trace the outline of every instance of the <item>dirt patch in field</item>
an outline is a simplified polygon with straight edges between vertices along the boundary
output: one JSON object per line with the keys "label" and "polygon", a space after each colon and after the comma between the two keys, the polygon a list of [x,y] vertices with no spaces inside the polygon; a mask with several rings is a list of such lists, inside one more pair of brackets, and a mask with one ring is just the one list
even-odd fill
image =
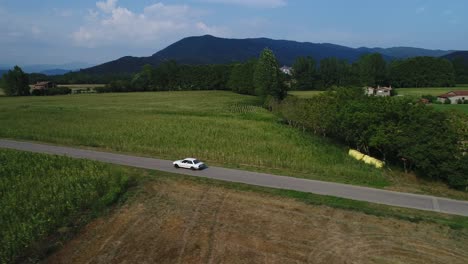
{"label": "dirt patch in field", "polygon": [[294,200],[255,193],[238,191],[186,181],[165,181],[148,183],[135,199],[111,215],[97,220],[88,225],[82,233],[46,261],[52,263],[320,263],[468,263],[468,232],[454,230],[434,224],[418,224],[405,221],[375,217],[359,213],[319,206],[311,206]]}

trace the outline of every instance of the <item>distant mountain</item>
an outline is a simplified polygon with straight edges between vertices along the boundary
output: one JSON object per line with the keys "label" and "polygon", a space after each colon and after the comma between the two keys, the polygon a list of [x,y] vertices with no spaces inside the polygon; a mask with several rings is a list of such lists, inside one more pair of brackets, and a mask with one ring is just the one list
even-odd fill
{"label": "distant mountain", "polygon": [[373,53],[379,53],[387,56],[396,58],[401,59],[420,56],[440,57],[451,53],[455,51],[439,50],[434,50],[418,48],[408,47],[403,47],[381,48],[367,48],[363,47],[357,49],[364,52]]}
{"label": "distant mountain", "polygon": [[84,72],[97,74],[108,73],[116,73],[135,72],[140,70],[143,65],[148,64],[156,66],[165,61],[170,60],[174,60],[183,64],[219,64],[245,61],[252,58],[257,58],[261,51],[267,47],[273,50],[280,64],[292,65],[295,59],[300,56],[312,56],[317,60],[332,56],[351,61],[357,60],[364,52],[348,47],[325,43],[326,44],[303,43],[294,41],[280,40],[274,40],[266,38],[236,39],[227,39],[206,35],[199,37],[191,37],[185,38],[156,53],[149,57],[134,57],[128,56],[90,68],[83,70]]}
{"label": "distant mountain", "polygon": [[0,79],[3,75],[4,74],[8,72],[8,70],[7,70],[0,70]]}
{"label": "distant mountain", "polygon": [[468,62],[468,51],[458,51],[451,53],[444,56],[442,57],[450,60],[454,60],[456,58],[463,58],[464,60],[464,61]]}
{"label": "distant mountain", "polygon": [[[79,62],[70,62],[72,63],[58,64],[46,64],[24,65],[19,65],[24,72],[29,73],[41,73],[49,75],[57,75],[66,73],[70,71],[76,71],[82,69],[89,68],[95,65],[87,63]],[[16,65],[11,65],[1,64],[0,69],[11,69]]]}
{"label": "distant mountain", "polygon": [[252,58],[257,58],[261,51],[267,47],[272,49],[281,65],[292,65],[296,58],[300,56],[311,56],[318,61],[324,58],[331,57],[335,57],[352,62],[356,61],[359,57],[365,54],[377,52],[381,53],[386,60],[419,56],[440,56],[451,52],[446,51],[401,47],[387,49],[375,48],[353,48],[327,43],[314,43],[283,40],[276,40],[265,38],[233,39],[228,39],[205,35],[206,36],[192,37],[185,38],[156,53],[149,57],[134,57],[128,56],[93,67],[83,70],[83,72],[94,74],[117,73],[130,73],[139,71],[143,65],[148,64],[156,66],[165,61],[174,60],[182,64],[220,64],[245,61]]}
{"label": "distant mountain", "polygon": [[70,70],[60,69],[51,69],[49,70],[45,70],[40,72],[41,74],[50,75],[48,76],[55,75],[62,75],[66,73],[70,72]]}

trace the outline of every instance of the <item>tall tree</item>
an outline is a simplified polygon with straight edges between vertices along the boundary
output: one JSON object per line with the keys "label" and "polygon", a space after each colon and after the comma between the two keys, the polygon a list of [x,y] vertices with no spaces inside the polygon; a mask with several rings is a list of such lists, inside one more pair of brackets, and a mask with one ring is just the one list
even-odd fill
{"label": "tall tree", "polygon": [[358,62],[359,68],[359,73],[361,85],[374,86],[378,85],[382,85],[386,83],[386,63],[381,54],[377,53],[373,53],[375,54],[370,54],[364,55],[360,58]]}
{"label": "tall tree", "polygon": [[242,94],[248,94],[253,95],[255,94],[253,80],[253,76],[256,64],[256,60],[250,60],[249,62],[236,64],[233,67],[227,84],[230,89],[234,92]]}
{"label": "tall tree", "polygon": [[293,77],[295,81],[293,84],[293,88],[296,90],[314,90],[316,87],[317,75],[316,62],[312,57],[308,56],[306,57],[298,57],[293,65]]}
{"label": "tall tree", "polygon": [[455,73],[456,82],[459,83],[468,83],[468,60],[460,56],[458,56],[452,61]]}
{"label": "tall tree", "polygon": [[30,90],[28,76],[29,75],[25,74],[19,66],[15,66],[13,70],[9,70],[8,72],[4,74],[2,78],[1,85],[6,95],[11,96],[22,96],[30,94]]}
{"label": "tall tree", "polygon": [[352,84],[351,77],[351,66],[344,60],[340,60],[337,58],[331,57],[329,58],[325,58],[320,61],[320,75],[322,83],[325,88],[329,88],[333,86],[343,86]]}
{"label": "tall tree", "polygon": [[279,69],[278,67],[278,63],[275,56],[271,49],[265,48],[261,53],[257,64],[255,68],[254,77],[255,94],[260,96],[265,97],[269,95],[276,99],[281,100],[287,95],[287,91],[285,85],[281,82]]}

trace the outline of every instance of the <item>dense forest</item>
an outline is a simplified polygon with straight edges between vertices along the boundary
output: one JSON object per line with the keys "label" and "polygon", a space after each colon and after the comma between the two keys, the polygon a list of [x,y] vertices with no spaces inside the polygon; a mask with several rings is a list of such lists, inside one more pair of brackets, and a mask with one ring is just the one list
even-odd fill
{"label": "dense forest", "polygon": [[[280,72],[274,74],[291,90],[324,90],[337,86],[365,86],[390,85],[397,88],[404,87],[433,87],[438,86],[451,87],[456,85],[456,78],[454,66],[449,60],[430,57],[419,57],[395,61],[387,63],[381,55],[376,53],[362,56],[357,62],[350,64],[345,61],[334,58],[327,58],[317,62],[311,57],[299,57],[292,66],[292,77]],[[158,91],[173,90],[231,90],[238,93],[255,95],[254,73],[259,61],[254,59],[242,63],[211,65],[181,65],[174,61],[167,61],[156,67],[145,65],[141,71],[132,76],[127,76],[110,81],[106,87],[98,90],[100,92]],[[275,67],[278,68],[277,61]]]}
{"label": "dense forest", "polygon": [[[362,55],[356,62],[352,63],[332,57],[317,61],[311,57],[298,57],[292,66],[292,77],[279,71],[276,59],[271,66],[278,70],[272,73],[281,85],[285,85],[288,90],[326,90],[333,87],[348,86],[391,86],[396,88],[413,87],[453,87],[457,83],[468,83],[468,64],[466,60],[456,58],[452,61],[443,58],[427,57],[417,57],[387,62],[383,56],[378,53]],[[145,65],[137,74],[92,74],[81,71],[54,76],[48,76],[41,74],[28,74],[29,85],[40,81],[52,81],[58,84],[107,84],[105,88],[99,88],[98,92],[164,91],[175,90],[230,90],[244,94],[259,95],[255,92],[254,73],[261,60],[253,59],[245,62],[225,64],[195,65],[180,64],[175,61],[166,61],[157,66]],[[7,79],[9,73],[5,73],[3,80]],[[5,80],[0,85],[5,86]]]}

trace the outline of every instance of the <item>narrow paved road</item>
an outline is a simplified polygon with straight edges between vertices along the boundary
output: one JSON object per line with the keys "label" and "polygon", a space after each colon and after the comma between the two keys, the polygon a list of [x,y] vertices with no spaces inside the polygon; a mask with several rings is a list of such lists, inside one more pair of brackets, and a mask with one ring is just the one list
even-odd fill
{"label": "narrow paved road", "polygon": [[468,216],[468,202],[449,199],[425,195],[421,195],[397,192],[343,184],[311,180],[260,173],[216,167],[211,167],[202,171],[194,171],[174,168],[171,161],[95,151],[82,149],[8,140],[0,140],[0,147],[33,152],[61,155],[77,158],[87,159],[122,165],[189,175],[194,176],[267,187],[285,189],[339,197],[381,204],[431,211],[443,212],[444,213]]}

